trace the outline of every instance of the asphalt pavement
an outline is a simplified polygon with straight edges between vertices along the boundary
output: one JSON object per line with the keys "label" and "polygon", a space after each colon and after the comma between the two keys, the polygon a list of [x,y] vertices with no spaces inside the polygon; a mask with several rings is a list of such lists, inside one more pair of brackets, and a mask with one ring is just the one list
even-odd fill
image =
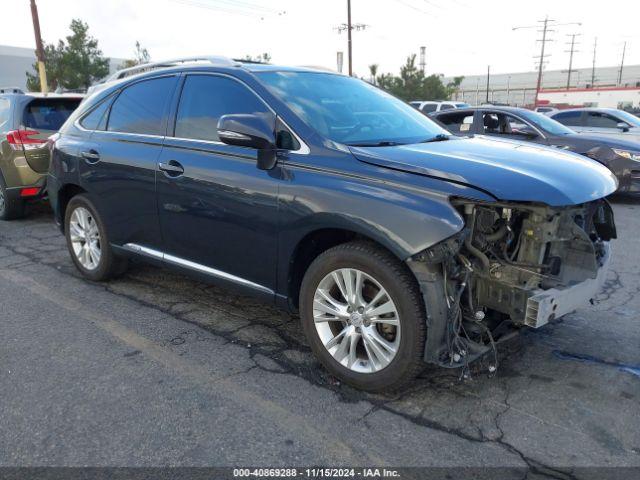
{"label": "asphalt pavement", "polygon": [[134,265],[124,277],[103,284],[84,281],[75,270],[47,206],[37,206],[27,219],[0,224],[0,466],[306,466],[310,465],[391,466],[493,466],[530,467],[541,476],[570,479],[575,467],[640,466],[640,200],[617,199],[614,204],[619,237],[614,243],[613,269],[597,302],[539,330],[528,330],[501,347],[498,375],[491,377],[481,370],[465,381],[455,372],[429,366],[411,387],[395,395],[372,395],[344,386],[326,374],[307,347],[297,318],[265,304],[152,266]]}

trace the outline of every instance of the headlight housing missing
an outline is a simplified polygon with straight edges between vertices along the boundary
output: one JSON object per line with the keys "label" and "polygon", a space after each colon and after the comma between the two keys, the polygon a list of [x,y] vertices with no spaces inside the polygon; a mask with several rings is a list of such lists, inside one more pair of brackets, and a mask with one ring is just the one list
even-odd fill
{"label": "headlight housing missing", "polygon": [[635,161],[640,162],[640,152],[638,152],[627,150],[617,149],[613,149],[614,153],[624,158]]}

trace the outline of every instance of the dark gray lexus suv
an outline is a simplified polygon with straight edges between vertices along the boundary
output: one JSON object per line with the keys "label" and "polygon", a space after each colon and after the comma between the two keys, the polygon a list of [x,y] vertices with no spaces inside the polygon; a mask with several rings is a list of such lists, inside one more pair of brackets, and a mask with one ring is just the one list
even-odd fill
{"label": "dark gray lexus suv", "polygon": [[397,388],[411,380],[427,361],[448,368],[467,368],[469,363],[488,354],[493,366],[496,343],[512,330],[524,327],[537,328],[583,305],[600,290],[610,259],[609,239],[616,238],[612,212],[604,197],[617,189],[615,177],[599,163],[574,154],[506,141],[455,137],[409,105],[358,79],[310,69],[248,64],[222,58],[142,66],[147,71],[100,85],[65,124],[52,144],[52,163],[48,179],[49,195],[74,263],[86,278],[100,281],[125,271],[128,258],[142,259],[247,292],[299,313],[311,348],[330,373],[356,387],[374,391]]}

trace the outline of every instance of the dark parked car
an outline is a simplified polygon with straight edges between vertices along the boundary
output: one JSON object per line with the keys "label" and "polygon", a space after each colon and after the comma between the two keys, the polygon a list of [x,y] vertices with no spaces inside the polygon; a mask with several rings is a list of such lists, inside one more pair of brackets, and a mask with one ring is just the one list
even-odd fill
{"label": "dark parked car", "polygon": [[524,109],[511,107],[478,107],[451,112],[441,112],[430,115],[452,133],[466,135],[485,135],[495,138],[501,138],[546,145],[581,154],[596,160],[610,169],[618,179],[619,185],[618,191],[622,193],[640,193],[640,143],[627,139],[609,135],[579,134],[543,114]]}
{"label": "dark parked car", "polygon": [[46,139],[57,131],[80,103],[82,96],[67,94],[49,94],[45,96],[38,93],[25,93],[17,88],[0,88],[0,220],[10,220],[22,217],[25,212],[25,204],[42,198],[46,193],[45,182],[49,164],[49,150]]}
{"label": "dark parked car", "polygon": [[580,133],[586,133],[620,135],[631,137],[634,141],[640,141],[640,118],[626,111],[612,108],[601,108],[591,107],[585,108],[562,110],[549,115],[554,119]]}
{"label": "dark parked car", "polygon": [[413,378],[427,361],[446,367],[466,368],[470,362],[495,351],[495,344],[515,327],[540,327],[584,304],[599,291],[610,260],[608,241],[616,236],[612,212],[604,197],[616,189],[616,179],[606,168],[572,153],[483,139],[455,137],[409,105],[358,79],[309,69],[238,63],[218,58],[208,62],[147,66],[147,72],[104,84],[68,120],[53,143],[49,187],[56,218],[66,236],[72,260],[84,277],[100,281],[125,271],[128,256],[143,259],[248,292],[299,313],[311,348],[328,370],[344,381],[367,390],[395,389]]}

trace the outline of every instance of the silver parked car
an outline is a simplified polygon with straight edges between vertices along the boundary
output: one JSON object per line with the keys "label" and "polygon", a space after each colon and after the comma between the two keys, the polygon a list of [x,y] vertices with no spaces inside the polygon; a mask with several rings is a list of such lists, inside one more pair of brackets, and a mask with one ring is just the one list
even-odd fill
{"label": "silver parked car", "polygon": [[640,140],[640,118],[625,111],[611,108],[581,108],[558,111],[549,116],[555,120],[567,126],[578,133],[621,134],[626,137],[631,136],[638,137],[633,140]]}

